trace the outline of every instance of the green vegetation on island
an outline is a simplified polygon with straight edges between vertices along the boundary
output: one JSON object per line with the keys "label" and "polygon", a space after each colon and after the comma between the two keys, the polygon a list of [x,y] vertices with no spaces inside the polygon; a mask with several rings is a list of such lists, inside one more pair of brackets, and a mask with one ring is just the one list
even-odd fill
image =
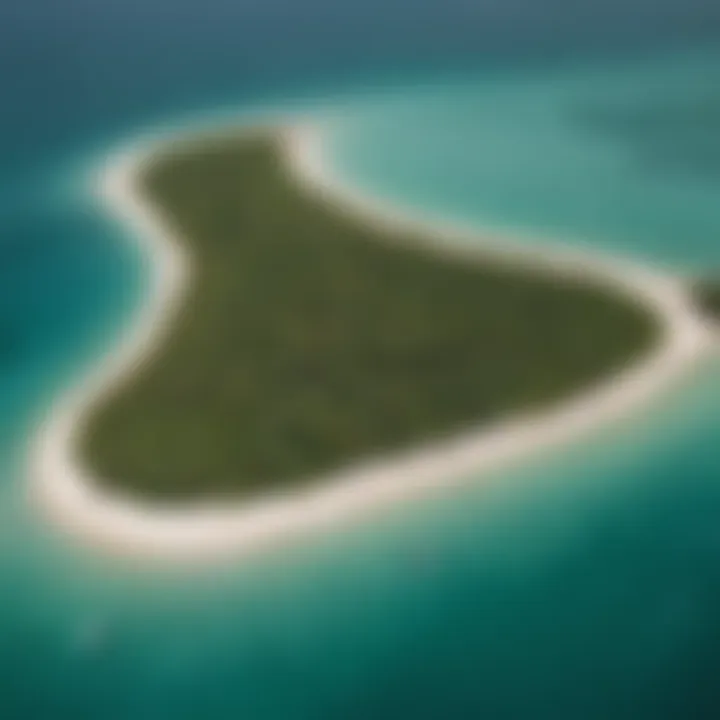
{"label": "green vegetation on island", "polygon": [[693,289],[695,300],[701,312],[716,321],[720,321],[720,279],[713,280],[702,280],[697,282]]}
{"label": "green vegetation on island", "polygon": [[659,332],[655,318],[645,309],[603,287],[560,279],[499,261],[471,262],[413,245],[412,237],[388,237],[392,232],[356,220],[302,189],[284,171],[277,142],[268,135],[212,139],[156,155],[139,178],[143,189],[179,233],[195,264],[191,282],[164,344],[90,414],[81,439],[81,453],[99,479],[121,490],[157,499],[181,501],[284,490],[364,458],[415,445],[522,410],[547,406],[610,374],[651,347]]}

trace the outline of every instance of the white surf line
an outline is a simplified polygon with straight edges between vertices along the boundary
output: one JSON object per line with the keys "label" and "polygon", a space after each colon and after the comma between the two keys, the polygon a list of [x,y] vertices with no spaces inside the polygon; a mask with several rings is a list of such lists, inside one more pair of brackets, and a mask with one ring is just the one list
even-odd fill
{"label": "white surf line", "polygon": [[641,266],[566,247],[535,246],[500,237],[484,237],[481,230],[470,231],[478,246],[472,249],[452,243],[469,232],[453,227],[427,226],[420,217],[410,217],[337,181],[324,161],[321,130],[309,124],[277,130],[287,166],[304,191],[312,193],[366,222],[397,230],[409,230],[429,246],[478,260],[507,260],[553,274],[602,284],[645,305],[659,317],[664,332],[655,349],[623,370],[546,412],[522,413],[489,427],[470,429],[452,439],[368,461],[329,475],[311,488],[230,505],[204,503],[182,508],[151,504],[110,490],[96,481],[76,453],[78,435],[91,406],[129,375],[149,352],[161,344],[191,279],[192,268],[166,216],[136,189],[136,180],[146,160],[161,147],[184,140],[174,137],[137,144],[110,159],[100,188],[110,207],[128,224],[153,261],[151,289],[139,317],[93,372],[61,398],[42,425],[31,448],[29,486],[31,499],[54,524],[95,546],[141,559],[185,562],[228,555],[237,556],[298,537],[302,533],[337,527],[383,506],[439,488],[570,441],[623,416],[684,375],[711,344],[711,334],[695,313],[681,281]]}

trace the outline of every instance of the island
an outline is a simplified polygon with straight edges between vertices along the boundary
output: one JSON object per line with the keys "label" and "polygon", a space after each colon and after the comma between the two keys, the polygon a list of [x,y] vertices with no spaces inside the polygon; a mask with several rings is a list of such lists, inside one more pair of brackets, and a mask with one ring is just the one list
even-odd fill
{"label": "island", "polygon": [[716,279],[704,279],[696,281],[692,287],[692,291],[700,312],[710,320],[716,322],[720,321],[720,280]]}
{"label": "island", "polygon": [[538,271],[508,259],[474,259],[433,246],[409,232],[358,219],[317,193],[308,192],[288,171],[278,134],[258,132],[214,137],[171,145],[152,154],[138,173],[135,186],[158,213],[190,259],[192,273],[160,344],[85,415],[77,452],[99,483],[142,499],[178,503],[289,491],[367,458],[382,457],[526,412],[547,408],[619,372],[658,343],[660,323],[654,313],[629,295],[613,291],[602,281]]}

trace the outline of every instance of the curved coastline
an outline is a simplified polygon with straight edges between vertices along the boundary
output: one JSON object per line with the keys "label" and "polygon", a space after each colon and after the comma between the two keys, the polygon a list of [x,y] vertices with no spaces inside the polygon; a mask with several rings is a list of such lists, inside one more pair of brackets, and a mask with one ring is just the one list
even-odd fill
{"label": "curved coastline", "polygon": [[[355,466],[329,476],[320,486],[290,495],[268,497],[231,506],[204,505],[189,509],[152,505],[108,492],[97,484],[75,455],[77,433],[89,408],[129,372],[161,341],[193,270],[165,218],[136,189],[134,180],[145,161],[159,146],[197,137],[197,132],[137,144],[111,158],[102,179],[101,194],[121,220],[129,223],[135,239],[148,249],[153,265],[151,288],[139,317],[97,368],[54,407],[31,449],[30,497],[53,523],[96,545],[141,558],[184,561],[249,552],[303,533],[356,519],[365,512],[532,454],[538,450],[564,444],[631,411],[689,370],[710,344],[711,333],[694,311],[682,282],[637,264],[551,244],[538,247],[503,237],[484,237],[483,231],[430,222],[425,218],[406,215],[378,199],[363,194],[335,178],[324,159],[320,127],[300,124],[272,129],[282,144],[287,167],[303,188],[364,220],[399,229],[412,229],[432,247],[474,258],[501,258],[527,264],[540,271],[601,282],[649,307],[663,323],[662,338],[653,353],[548,412],[524,414],[486,429],[465,432],[451,440]],[[483,242],[471,247],[451,240],[471,236]]]}

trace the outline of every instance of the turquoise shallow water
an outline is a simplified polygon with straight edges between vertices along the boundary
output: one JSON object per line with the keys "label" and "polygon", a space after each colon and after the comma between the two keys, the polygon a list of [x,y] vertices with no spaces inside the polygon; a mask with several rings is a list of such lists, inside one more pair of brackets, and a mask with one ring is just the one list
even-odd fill
{"label": "turquoise shallow water", "polygon": [[514,228],[530,236],[560,238],[687,269],[699,269],[719,260],[720,215],[717,210],[717,190],[720,179],[720,142],[717,131],[720,120],[720,56],[714,50],[625,62],[582,63],[554,68],[467,78],[399,91],[366,108],[357,109],[336,131],[335,155],[339,166],[356,181],[413,205],[432,209],[435,213],[472,220],[485,225]]}
{"label": "turquoise shallow water", "polygon": [[703,3],[619,4],[566,6],[557,0],[539,14],[515,0],[504,9],[473,9],[459,1],[413,6],[394,1],[355,8],[308,2],[302,15],[280,2],[238,10],[218,0],[206,4],[149,2],[98,7],[37,2],[0,10],[0,68],[5,76],[0,149],[0,719],[110,718],[266,719],[469,718],[716,718],[720,712],[716,678],[720,657],[720,555],[717,435],[720,424],[720,368],[712,362],[651,409],[566,451],[383,514],[331,538],[314,538],[244,564],[158,572],[78,546],[43,523],[25,497],[27,444],[54,394],[88,367],[140,305],[147,268],[125,233],[88,193],[88,173],[106,149],[148,127],[264,104],[289,106],[288,97],[344,97],[346,112],[333,128],[332,149],[339,170],[376,192],[435,213],[629,253],[687,271],[717,263],[720,217],[714,200],[720,179],[717,51],[661,49],[720,28],[720,17]]}

